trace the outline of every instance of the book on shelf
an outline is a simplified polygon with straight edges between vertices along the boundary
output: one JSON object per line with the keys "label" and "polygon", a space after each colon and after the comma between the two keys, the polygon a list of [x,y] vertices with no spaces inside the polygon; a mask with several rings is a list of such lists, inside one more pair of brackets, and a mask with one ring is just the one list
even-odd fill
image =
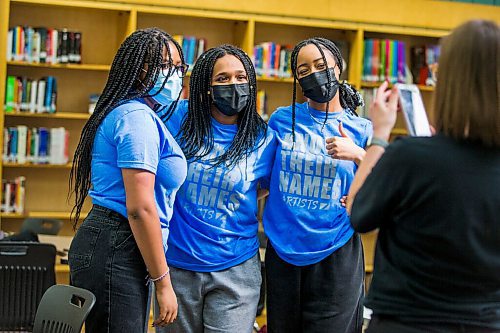
{"label": "book on shelf", "polygon": [[263,119],[267,121],[269,117],[269,116],[267,108],[267,96],[265,91],[263,90],[258,90],[257,95],[256,107],[258,113]]}
{"label": "book on shelf", "polygon": [[7,213],[13,213],[20,214],[24,213],[25,201],[25,193],[26,179],[23,175],[11,180],[2,179],[2,195],[0,208],[2,212]]}
{"label": "book on shelf", "polygon": [[423,45],[421,46],[415,46],[411,48],[411,72],[414,78],[413,82],[416,84],[431,86],[435,86],[436,82],[436,74],[438,61],[440,53],[440,45]]}
{"label": "book on shelf", "polygon": [[57,81],[55,77],[49,76],[36,80],[25,77],[8,76],[6,81],[5,104],[5,112],[8,113],[17,112],[40,113],[56,113],[57,95]]}
{"label": "book on shelf", "polygon": [[[293,50],[293,45],[283,45],[272,42],[264,42],[254,46],[253,55],[253,62],[256,70],[256,74],[258,77],[271,78],[292,78],[291,65],[291,54]],[[347,41],[339,40],[334,42],[341,52],[343,63],[343,68],[346,69],[347,65],[345,59],[348,59],[349,48]],[[347,79],[347,70],[344,70],[343,74],[340,79]]]}
{"label": "book on shelf", "polygon": [[182,48],[184,55],[185,60],[192,70],[192,68],[196,61],[207,48],[207,44],[206,39],[202,38],[197,38],[193,36],[174,35],[173,37],[179,44]]}
{"label": "book on shelf", "polygon": [[362,80],[368,82],[381,82],[386,80],[391,83],[402,82],[408,82],[411,73],[407,69],[407,64],[406,47],[404,42],[396,40],[382,39],[366,39],[364,42],[363,69],[362,76]]}
{"label": "book on shelf", "polygon": [[282,45],[271,42],[265,42],[254,46],[253,61],[257,76],[263,77],[288,78],[292,77],[290,63],[291,55],[293,48],[291,45]]}
{"label": "book on shelf", "polygon": [[100,95],[101,94],[91,94],[89,97],[89,105],[88,112],[89,114],[93,114],[97,103],[99,99]]}
{"label": "book on shelf", "polygon": [[43,27],[17,26],[9,29],[7,39],[7,61],[20,61],[30,63],[46,63],[50,64],[65,63],[81,63],[81,51],[82,47],[81,42],[82,36],[81,32],[71,31],[65,28],[61,30]]}
{"label": "book on shelf", "polygon": [[4,128],[3,154],[3,163],[12,163],[23,164],[27,163],[36,164],[46,164],[63,165],[68,163],[69,159],[69,131],[62,127],[56,128],[47,128],[43,127],[30,129],[24,125],[19,125],[15,127],[8,127]]}

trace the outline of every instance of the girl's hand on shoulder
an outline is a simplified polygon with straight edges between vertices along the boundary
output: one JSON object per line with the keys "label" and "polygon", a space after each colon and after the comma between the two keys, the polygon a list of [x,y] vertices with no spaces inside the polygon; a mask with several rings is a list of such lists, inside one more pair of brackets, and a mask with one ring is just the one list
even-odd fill
{"label": "girl's hand on shoulder", "polygon": [[269,190],[267,189],[258,189],[257,194],[257,199],[259,200],[264,198],[268,196],[269,194]]}
{"label": "girl's hand on shoulder", "polygon": [[344,196],[342,196],[340,200],[341,206],[345,208],[347,207],[348,201],[348,196],[346,195]]}

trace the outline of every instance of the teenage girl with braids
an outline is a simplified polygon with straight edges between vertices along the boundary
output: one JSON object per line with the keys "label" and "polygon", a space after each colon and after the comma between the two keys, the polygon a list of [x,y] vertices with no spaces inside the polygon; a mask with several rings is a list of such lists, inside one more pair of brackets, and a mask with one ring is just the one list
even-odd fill
{"label": "teenage girl with braids", "polygon": [[[341,198],[347,194],[356,169],[365,154],[364,148],[372,130],[370,121],[357,117],[355,110],[362,102],[360,95],[351,87],[345,83],[340,84],[338,80],[343,70],[342,58],[339,50],[333,42],[323,38],[310,38],[296,45],[291,56],[291,67],[294,78],[292,106],[278,108],[269,119],[269,127],[276,131],[278,145],[270,183],[270,193],[264,213],[264,227],[269,238],[266,254],[268,332],[309,332],[361,332],[364,270],[361,240],[351,227],[346,209],[341,203]],[[308,102],[296,104],[296,84],[297,80]]]}
{"label": "teenage girl with braids", "polygon": [[92,291],[96,296],[96,303],[86,321],[86,332],[143,332],[147,328],[149,291],[145,278],[149,274],[149,279],[155,283],[156,297],[160,305],[160,312],[155,321],[156,325],[163,326],[175,320],[177,312],[177,300],[171,284],[164,252],[162,233],[166,235],[176,192],[184,180],[186,173],[186,161],[180,148],[155,111],[168,115],[175,108],[163,109],[179,96],[186,67],[180,46],[167,33],[155,28],[135,31],[123,42],[114,59],[105,88],[91,117],[84,127],[74,158],[71,174],[71,183],[75,196],[75,225],[79,218],[84,200],[88,194],[92,198],[93,208],[76,233],[69,252],[69,263],[72,284]]}
{"label": "teenage girl with braids", "polygon": [[258,240],[257,199],[258,183],[265,177],[269,177],[275,152],[275,136],[256,111],[256,76],[251,60],[241,49],[231,45],[223,45],[207,50],[197,61],[191,75],[189,100],[181,102],[167,125],[178,141],[188,159],[188,175],[176,198],[168,243],[167,259],[170,265],[172,282],[179,301],[179,318],[173,323],[160,331],[190,333],[215,332],[240,333],[251,332],[256,315],[261,283],[260,260],[258,254]]}

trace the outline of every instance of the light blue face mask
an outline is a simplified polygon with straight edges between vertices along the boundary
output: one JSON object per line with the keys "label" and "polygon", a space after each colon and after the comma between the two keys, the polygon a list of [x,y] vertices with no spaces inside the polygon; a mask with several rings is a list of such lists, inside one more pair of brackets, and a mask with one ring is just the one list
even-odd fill
{"label": "light blue face mask", "polygon": [[[164,107],[168,105],[179,97],[180,93],[182,90],[182,80],[179,76],[176,70],[168,79],[161,70],[153,88],[149,91],[149,95],[159,104]],[[165,85],[162,87],[163,83],[166,79]]]}

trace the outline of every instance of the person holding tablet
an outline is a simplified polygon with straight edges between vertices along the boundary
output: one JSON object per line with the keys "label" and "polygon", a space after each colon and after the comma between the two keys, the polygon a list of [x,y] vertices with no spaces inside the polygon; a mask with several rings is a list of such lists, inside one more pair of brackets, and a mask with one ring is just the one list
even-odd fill
{"label": "person holding tablet", "polygon": [[369,146],[351,187],[348,204],[353,228],[361,233],[379,228],[372,283],[365,305],[374,311],[367,333],[482,332],[500,332],[500,190],[500,109],[499,105],[500,69],[500,28],[496,22],[476,20],[465,23],[443,38],[434,106],[437,135],[430,137],[411,137],[399,140],[388,146],[386,142],[395,123],[398,103],[397,89],[387,90],[387,84],[382,85],[370,110],[376,142]]}

